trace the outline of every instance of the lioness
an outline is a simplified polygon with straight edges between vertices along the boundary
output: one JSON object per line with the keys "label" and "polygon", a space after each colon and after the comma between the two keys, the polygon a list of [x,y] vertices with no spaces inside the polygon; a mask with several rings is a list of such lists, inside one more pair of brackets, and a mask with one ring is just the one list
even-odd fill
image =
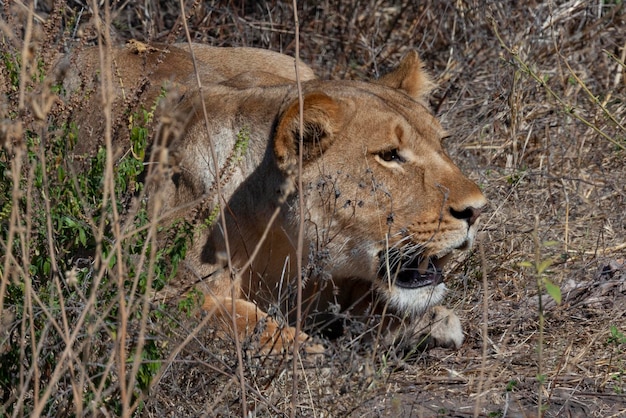
{"label": "lioness", "polygon": [[[199,91],[188,46],[171,47],[157,46],[140,52],[127,48],[114,51],[115,93],[119,96],[126,86],[146,84],[147,97],[156,98],[164,82],[182,95],[173,108],[159,110],[157,116],[184,118],[182,134],[168,145],[177,156],[177,171],[158,187],[165,199],[162,212],[193,218],[201,224],[221,206],[225,219],[217,219],[210,228],[198,228],[191,253],[187,256],[182,276],[194,278],[205,295],[204,309],[215,317],[214,325],[245,337],[256,328],[265,351],[279,351],[292,344],[296,330],[264,312],[289,312],[293,309],[299,227],[303,223],[303,316],[309,319],[330,308],[373,315],[388,312],[400,319],[391,325],[402,331],[403,344],[416,345],[428,334],[431,344],[459,348],[464,338],[457,315],[438,305],[445,294],[442,269],[453,251],[469,249],[474,239],[477,221],[486,201],[478,187],[460,172],[441,146],[444,130],[425,103],[432,85],[415,51],[408,54],[394,71],[375,82],[317,80],[308,66],[299,67],[303,99],[302,122],[292,57],[250,49],[236,51],[193,45],[203,86]],[[97,53],[87,50],[72,59],[77,68],[99,68]],[[68,93],[87,77],[73,70],[66,76]],[[78,123],[94,132],[95,115],[76,116]],[[209,144],[213,143],[218,161],[215,167]],[[320,345],[308,345],[308,351],[321,351]],[[301,332],[299,340],[303,342],[309,337]],[[303,168],[299,172],[299,153]]]}

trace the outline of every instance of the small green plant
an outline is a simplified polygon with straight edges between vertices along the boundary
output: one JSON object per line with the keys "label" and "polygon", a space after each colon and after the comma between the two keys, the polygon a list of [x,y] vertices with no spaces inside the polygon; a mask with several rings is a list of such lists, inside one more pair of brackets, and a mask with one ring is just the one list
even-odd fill
{"label": "small green plant", "polygon": [[178,303],[178,307],[179,311],[184,312],[189,318],[197,308],[202,305],[204,297],[203,293],[196,289],[191,289]]}
{"label": "small green plant", "polygon": [[234,151],[234,159],[239,162],[242,159],[248,148],[250,139],[250,129],[247,127],[242,127],[236,136],[238,140],[235,142]]}
{"label": "small green plant", "polygon": [[[519,266],[532,269],[534,274],[537,278],[539,296],[544,289],[551,298],[558,304],[560,304],[562,296],[559,286],[553,283],[546,275],[550,266],[551,266],[554,261],[550,258],[541,259],[540,255],[536,254],[535,260],[533,262],[525,261],[518,263]],[[558,242],[552,241],[546,241],[541,244],[545,247],[553,246],[558,244]],[[534,244],[538,246],[538,243]]]}
{"label": "small green plant", "polygon": [[[132,113],[128,126],[129,150],[109,165],[105,147],[98,147],[89,158],[74,155],[73,148],[80,139],[80,127],[75,123],[50,119],[44,127],[36,125],[26,130],[20,142],[0,148],[0,313],[3,320],[10,312],[12,320],[6,331],[4,322],[0,322],[0,415],[78,415],[104,408],[118,415],[139,411],[141,400],[161,366],[163,347],[146,324],[160,316],[151,304],[151,292],[161,289],[175,276],[191,242],[193,228],[184,220],[156,226],[146,199],[141,198],[143,187],[142,178],[155,107]],[[19,62],[3,53],[0,58],[12,83],[19,83]],[[81,395],[72,399],[54,396],[60,390]],[[112,191],[105,193],[107,178],[112,179]],[[67,351],[81,354],[68,359]]]}
{"label": "small green plant", "polygon": [[211,212],[207,218],[205,219],[204,226],[209,227],[213,226],[217,220],[220,214],[220,209],[219,204],[218,204],[213,207],[213,208]]}
{"label": "small green plant", "polygon": [[507,183],[511,186],[515,186],[519,185],[521,181],[525,178],[525,173],[522,171],[518,171],[507,176],[506,179]]}
{"label": "small green plant", "polygon": [[[612,347],[610,358],[607,367],[607,371],[613,384],[613,391],[618,394],[622,394],[624,391],[624,380],[626,376],[626,362],[624,362],[624,351],[622,346],[626,345],[626,336],[614,325],[610,325],[610,334],[606,344]],[[618,372],[613,372],[614,365],[617,367]],[[618,364],[613,364],[616,357],[618,360]]]}
{"label": "small green plant", "polygon": [[8,52],[5,52],[0,54],[4,68],[5,68],[9,78],[9,83],[12,91],[18,91],[19,87],[20,68],[21,62],[19,55],[15,55]]}
{"label": "small green plant", "polygon": [[[538,416],[542,416],[543,412],[548,405],[543,405],[542,398],[543,387],[545,383],[545,375],[543,372],[543,340],[545,323],[544,308],[543,300],[542,296],[544,289],[547,293],[557,304],[561,304],[561,291],[559,287],[546,277],[550,266],[552,265],[552,259],[548,258],[542,258],[541,253],[541,247],[539,237],[539,218],[536,216],[533,234],[535,252],[534,261],[524,261],[519,263],[520,267],[531,268],[532,273],[536,280],[538,297],[539,333],[539,337],[537,350],[538,354],[538,365],[537,380],[539,384],[538,395]],[[543,247],[549,247],[557,244],[557,242],[551,241],[543,242]]]}
{"label": "small green plant", "polygon": [[519,381],[518,381],[514,379],[508,382],[506,386],[506,390],[507,392],[511,392],[515,390],[519,384]]}
{"label": "small green plant", "polygon": [[[231,153],[228,157],[219,177],[222,178],[228,178],[235,169],[236,168],[236,164],[242,160],[249,147],[250,135],[250,127],[243,126],[236,134],[237,139],[234,145]],[[203,224],[198,226],[201,228],[209,228],[213,226],[217,220],[220,214],[220,207],[218,202],[211,210],[204,220]],[[210,189],[214,190],[216,189],[215,185]]]}
{"label": "small green plant", "polygon": [[620,331],[618,329],[615,325],[611,325],[610,328],[610,334],[611,334],[607,342],[608,344],[613,345],[617,348],[621,345],[626,343],[626,336]]}

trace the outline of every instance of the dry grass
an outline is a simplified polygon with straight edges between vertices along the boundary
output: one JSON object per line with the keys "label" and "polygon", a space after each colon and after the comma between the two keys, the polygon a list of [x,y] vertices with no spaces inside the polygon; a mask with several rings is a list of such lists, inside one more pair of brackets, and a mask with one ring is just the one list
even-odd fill
{"label": "dry grass", "polygon": [[[459,351],[432,350],[408,361],[392,352],[372,354],[348,335],[330,344],[330,354],[322,363],[307,358],[297,365],[298,405],[291,405],[292,358],[261,357],[243,344],[246,407],[257,416],[376,416],[537,416],[540,408],[546,416],[623,416],[626,412],[626,216],[626,9],[620,1],[473,2],[455,1],[372,1],[300,2],[300,56],[323,78],[372,78],[388,70],[409,48],[417,49],[439,85],[430,102],[451,135],[446,145],[454,160],[481,185],[491,204],[482,219],[481,248],[450,266],[448,305],[455,307],[465,325],[467,340]],[[80,256],[66,257],[67,243],[50,238],[42,250],[52,255],[54,274],[27,277],[33,256],[25,246],[39,228],[52,228],[53,216],[45,216],[45,199],[38,198],[33,161],[46,162],[43,146],[37,155],[28,156],[26,145],[35,132],[50,140],[49,121],[65,119],[72,109],[55,107],[37,75],[51,65],[54,51],[93,43],[98,34],[91,9],[81,2],[39,2],[35,19],[27,19],[28,2],[2,3],[0,50],[8,52],[0,69],[0,138],[5,153],[0,160],[5,168],[0,191],[13,201],[0,200],[0,309],[0,356],[5,371],[0,374],[0,416],[22,416],[38,409],[59,415],[110,415],[135,413],[148,416],[241,416],[241,388],[233,345],[215,340],[202,319],[156,305],[148,298],[127,299],[114,295],[103,305],[90,298],[89,288],[78,289],[60,306],[41,301],[45,295],[61,295],[72,282],[66,271],[86,269]],[[291,53],[295,52],[292,2],[187,2],[188,22],[193,40],[219,45],[249,45]],[[130,37],[172,42],[184,36],[177,0],[116,3],[111,12],[113,43]],[[143,360],[137,355],[124,367],[129,349],[141,352],[138,336],[150,337],[163,361],[157,375],[143,392],[135,388],[133,371]],[[563,303],[556,305],[547,294],[542,297],[545,322],[540,327],[537,274],[519,263],[551,259],[552,265],[544,275],[561,288]],[[90,272],[103,281],[121,277],[127,272],[105,272],[106,260],[96,253]],[[121,303],[127,311],[149,309],[159,314],[137,318],[117,312]],[[11,304],[11,285],[24,284],[22,305]],[[113,282],[104,291],[123,291],[125,284]],[[98,220],[85,218],[91,230],[100,233]],[[146,265],[156,256],[142,250]],[[121,258],[128,247],[112,246]],[[126,323],[130,342],[118,329]],[[15,343],[27,348],[12,352]],[[103,172],[112,181],[111,168]],[[14,190],[6,189],[10,177]],[[157,235],[148,232],[148,243]]]}

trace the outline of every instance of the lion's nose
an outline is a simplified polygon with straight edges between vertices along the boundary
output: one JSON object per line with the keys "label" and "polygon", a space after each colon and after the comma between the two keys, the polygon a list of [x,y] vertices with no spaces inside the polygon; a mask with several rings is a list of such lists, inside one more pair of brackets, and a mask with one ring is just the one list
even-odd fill
{"label": "lion's nose", "polygon": [[456,218],[460,220],[465,220],[471,226],[476,222],[482,211],[482,208],[477,208],[475,207],[469,206],[464,209],[459,211],[452,208],[450,210],[451,215]]}

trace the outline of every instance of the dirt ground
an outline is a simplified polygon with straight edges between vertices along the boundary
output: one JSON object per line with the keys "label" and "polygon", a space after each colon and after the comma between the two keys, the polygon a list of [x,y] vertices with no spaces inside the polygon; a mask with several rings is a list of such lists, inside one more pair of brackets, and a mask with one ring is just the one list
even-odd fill
{"label": "dirt ground", "polygon": [[[297,406],[291,405],[293,375],[291,357],[271,358],[244,350],[247,416],[269,417],[294,416],[331,417],[529,417],[626,417],[626,122],[626,8],[622,1],[474,1],[468,0],[418,1],[298,1],[301,58],[323,79],[370,79],[385,73],[409,50],[416,48],[438,85],[429,102],[451,136],[444,144],[455,162],[480,186],[491,203],[482,216],[478,243],[470,254],[460,255],[448,268],[446,282],[451,290],[445,304],[455,309],[464,324],[466,340],[458,351],[434,349],[406,359],[391,351],[360,347],[349,336],[325,343],[330,349],[323,359],[304,358],[297,368]],[[175,349],[147,396],[141,414],[152,417],[209,416],[242,416],[241,386],[229,343],[215,341],[205,328],[193,334],[201,318],[182,321],[161,338]],[[256,46],[292,54],[296,51],[292,2],[271,1],[223,1],[185,2],[192,37],[196,41],[225,46]],[[130,2],[118,10],[115,39],[135,38],[172,42],[183,38],[177,1]],[[556,304],[543,279],[560,287],[562,301]],[[548,259],[550,266],[538,275],[535,268]],[[87,22],[82,30],[88,39],[91,27]]]}

